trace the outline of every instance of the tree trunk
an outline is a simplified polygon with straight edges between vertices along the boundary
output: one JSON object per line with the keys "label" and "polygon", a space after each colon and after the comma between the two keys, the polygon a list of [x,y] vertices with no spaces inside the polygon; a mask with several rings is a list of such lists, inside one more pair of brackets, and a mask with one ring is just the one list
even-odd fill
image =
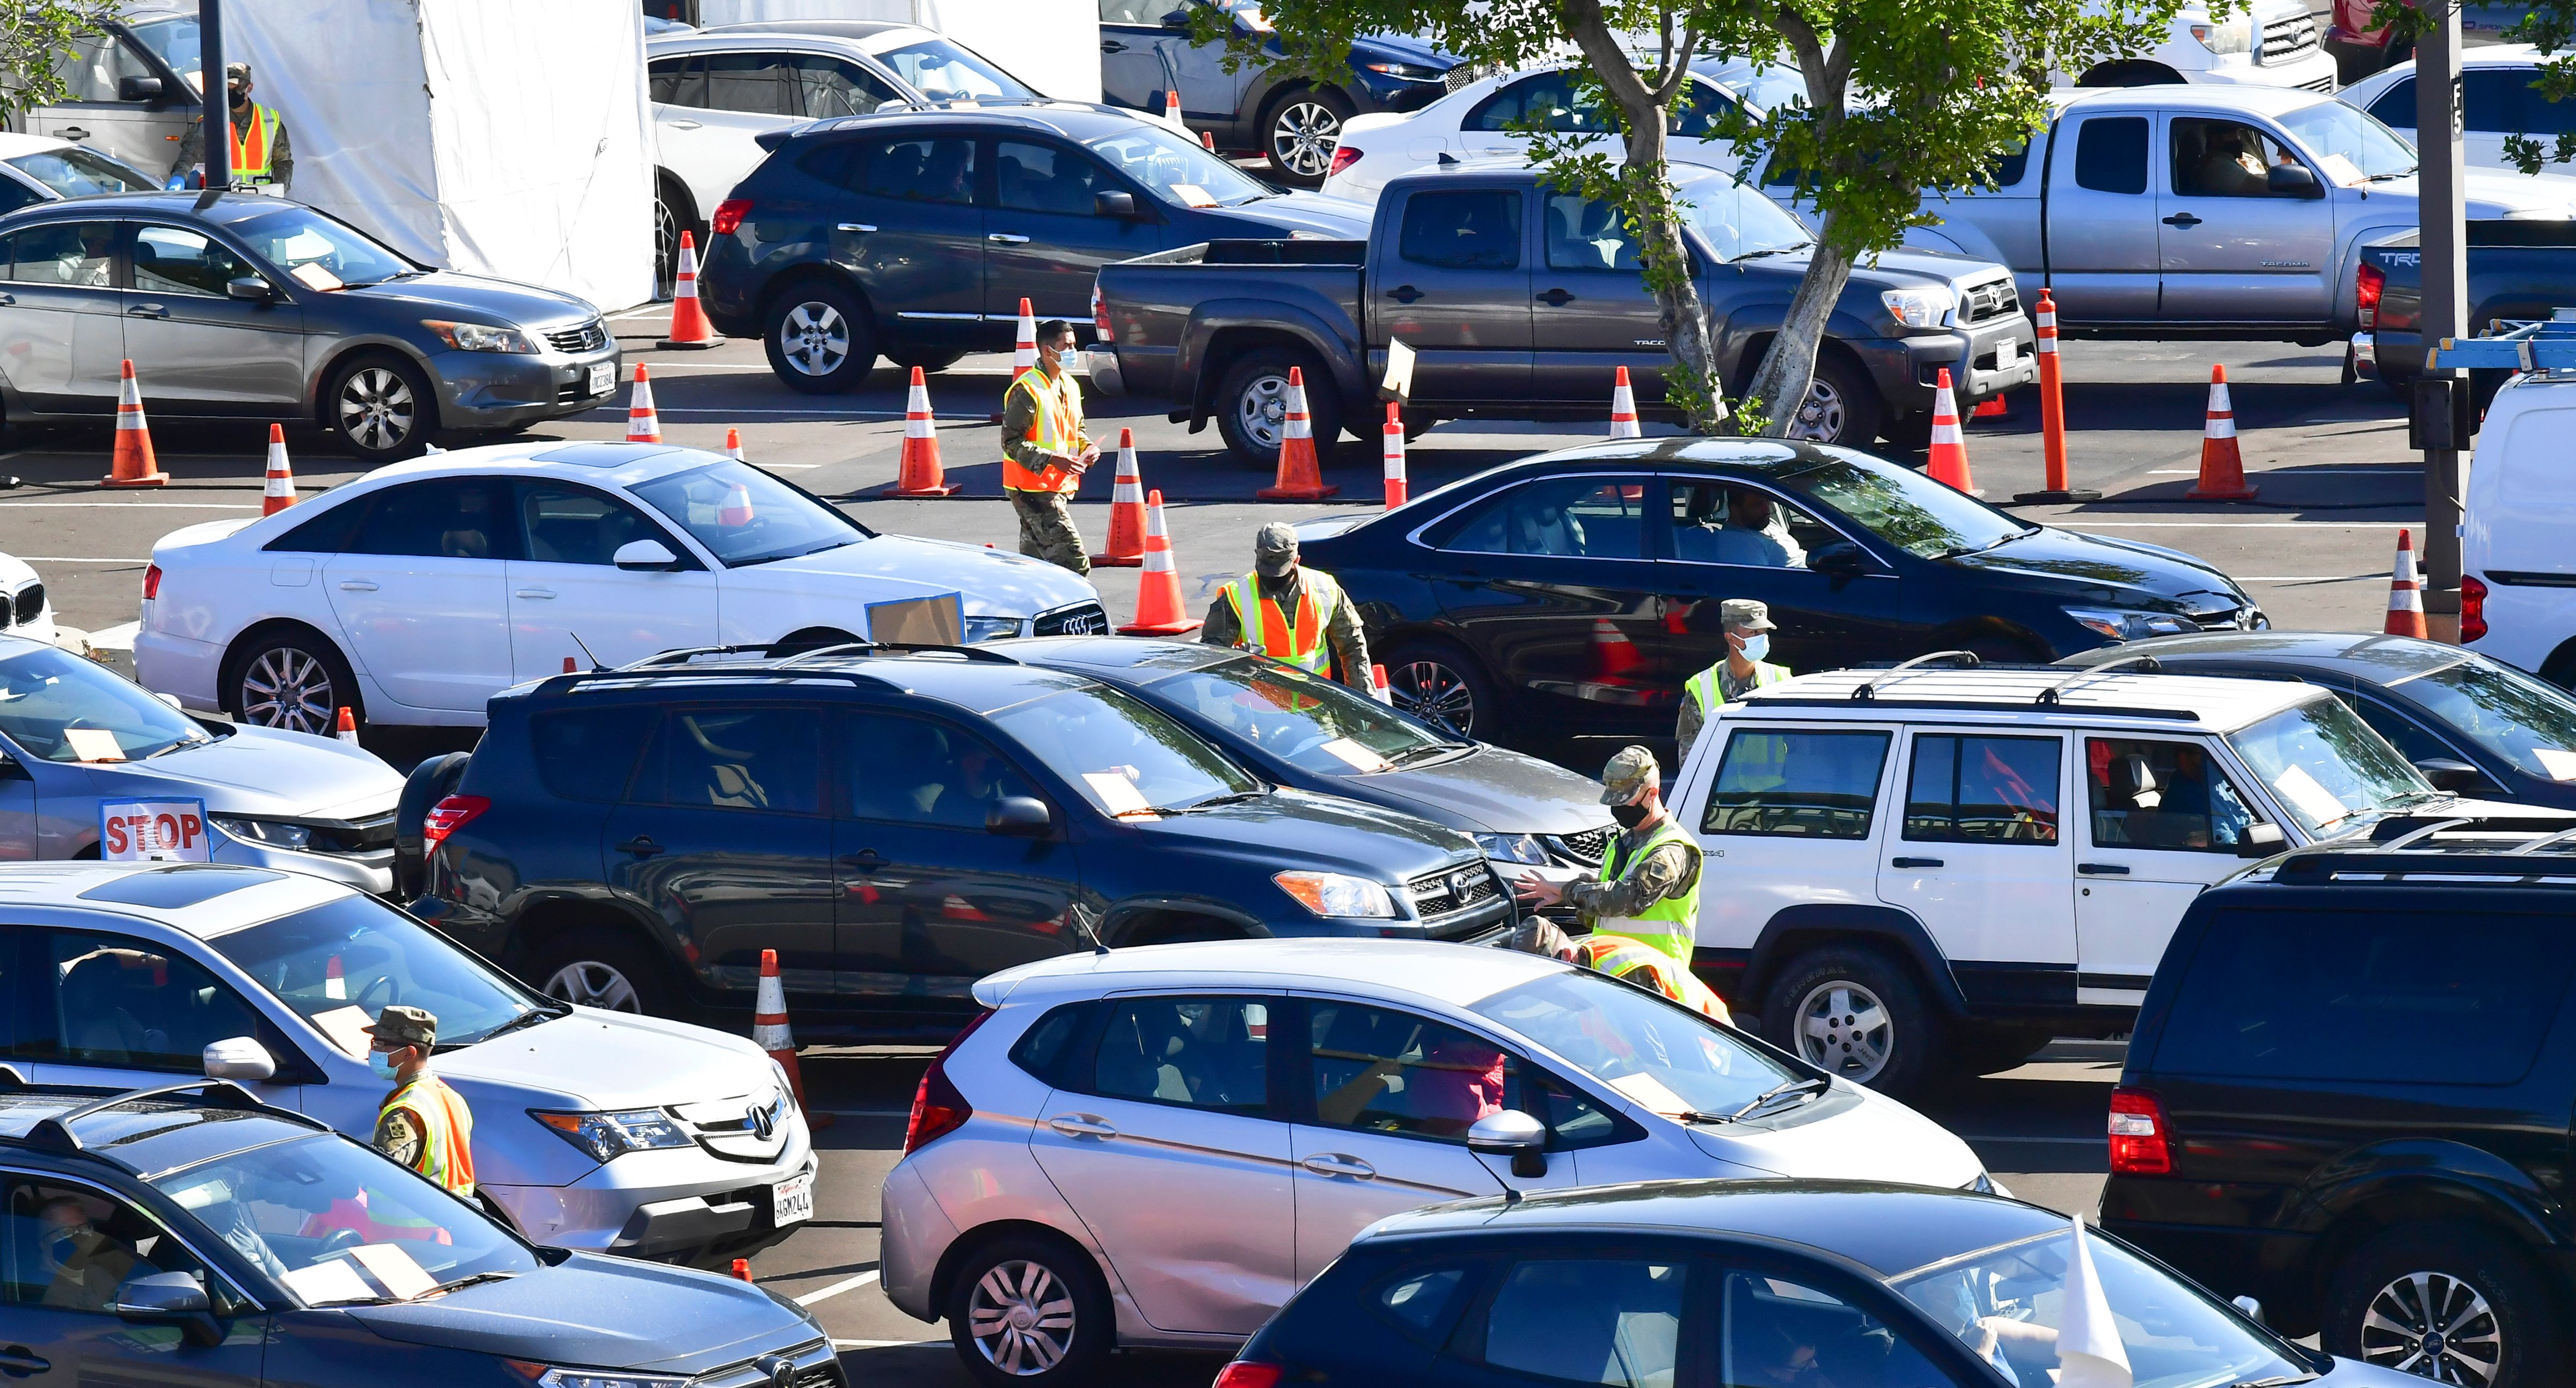
{"label": "tree trunk", "polygon": [[1671,196],[1665,162],[1666,133],[1663,108],[1656,106],[1642,123],[1631,115],[1627,157],[1631,170],[1653,170],[1651,180],[1641,177],[1630,180],[1648,286],[1658,304],[1661,330],[1675,366],[1667,369],[1667,399],[1689,407],[1691,429],[1700,434],[1718,434],[1729,422],[1725,383],[1719,377],[1704,304],[1690,271],[1690,257],[1683,240],[1679,208]]}
{"label": "tree trunk", "polygon": [[[1825,217],[1807,270],[1792,301],[1788,315],[1745,394],[1757,400],[1765,418],[1764,437],[1791,438],[1810,392],[1816,359],[1828,321],[1853,270],[1854,258],[1834,246],[1834,217]],[[1843,439],[1844,445],[1867,446],[1869,439]]]}

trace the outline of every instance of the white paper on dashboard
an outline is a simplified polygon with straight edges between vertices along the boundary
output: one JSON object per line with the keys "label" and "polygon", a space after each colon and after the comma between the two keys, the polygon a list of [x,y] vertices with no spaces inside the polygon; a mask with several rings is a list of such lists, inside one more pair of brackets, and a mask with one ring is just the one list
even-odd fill
{"label": "white paper on dashboard", "polygon": [[375,1300],[379,1295],[344,1257],[334,1257],[322,1262],[286,1271],[281,1279],[290,1290],[309,1305],[317,1306],[341,1302]]}
{"label": "white paper on dashboard", "polygon": [[1083,773],[1083,778],[1114,817],[1138,817],[1153,816],[1152,808],[1133,782],[1121,771]]}
{"label": "white paper on dashboard", "polygon": [[1635,1073],[1608,1081],[1612,1087],[1656,1113],[1671,1116],[1677,1116],[1691,1111],[1691,1105],[1651,1074]]}
{"label": "white paper on dashboard", "polygon": [[2308,816],[2322,824],[2334,822],[2348,815],[2351,811],[2303,767],[2292,765],[2273,778],[2273,786]]}
{"label": "white paper on dashboard", "polygon": [[2560,781],[2576,780],[2576,752],[2550,748],[2534,748],[2534,752],[2551,778]]}
{"label": "white paper on dashboard", "polygon": [[371,1039],[364,1030],[374,1021],[363,1007],[352,1004],[314,1015],[309,1020],[344,1052],[354,1058],[363,1059],[370,1053]]}
{"label": "white paper on dashboard", "polygon": [[400,1300],[409,1300],[437,1289],[437,1280],[418,1265],[407,1251],[397,1244],[380,1243],[357,1246],[349,1250],[349,1255],[361,1264],[383,1284],[389,1294]]}
{"label": "white paper on dashboard", "polygon": [[1322,743],[1320,749],[1364,773],[1374,772],[1386,769],[1392,764],[1385,758],[1366,746],[1345,736]]}
{"label": "white paper on dashboard", "polygon": [[127,759],[113,732],[102,729],[68,728],[63,730],[62,736],[80,762],[113,762]]}

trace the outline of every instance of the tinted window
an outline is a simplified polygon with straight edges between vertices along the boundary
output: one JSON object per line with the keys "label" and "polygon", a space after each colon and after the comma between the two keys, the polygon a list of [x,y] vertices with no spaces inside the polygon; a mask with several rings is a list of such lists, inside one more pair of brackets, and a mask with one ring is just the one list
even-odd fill
{"label": "tinted window", "polygon": [[[40,200],[41,196],[38,190],[12,178],[0,178],[0,214],[4,214]],[[0,244],[0,266],[6,266],[8,259],[7,246]]]}
{"label": "tinted window", "polygon": [[871,196],[903,200],[969,204],[974,200],[974,143],[973,139],[910,139],[877,148],[865,165],[859,190]]}
{"label": "tinted window", "polygon": [[2399,80],[2368,107],[2369,114],[2386,125],[2403,130],[2413,129],[2416,123],[2416,109],[2415,80],[2411,75]]}
{"label": "tinted window", "polygon": [[2086,749],[2092,840],[2097,846],[2232,852],[2257,817],[2204,748],[2194,743],[2133,739],[2087,738]]}
{"label": "tinted window", "polygon": [[47,1057],[68,1063],[203,1074],[203,1048],[214,1041],[260,1034],[259,1017],[238,995],[195,962],[158,945],[128,936],[52,929],[41,961],[50,966],[52,985],[47,1005],[55,1035]]}
{"label": "tinted window", "polygon": [[101,193],[149,191],[161,186],[141,171],[88,149],[76,147],[38,151],[8,161],[13,167],[64,197]]}
{"label": "tinted window", "polygon": [[[2576,701],[2566,690],[2500,664],[2474,658],[2398,685],[2396,692],[2427,710],[2439,721],[2528,774],[2559,781],[2576,780]],[[2420,754],[2391,736],[2411,761]],[[2446,750],[2431,755],[2453,756]]]}
{"label": "tinted window", "polygon": [[1102,1036],[1090,1088],[1094,1094],[1258,1117],[1265,1112],[1267,1100],[1266,1041],[1270,1010],[1266,1002],[1236,998],[1156,998],[1123,1000],[1112,1009]]}
{"label": "tinted window", "polygon": [[1849,839],[1867,839],[1890,734],[1883,732],[1768,731],[1755,727],[1738,727],[1730,734],[1701,828],[1702,832]]}
{"label": "tinted window", "polygon": [[668,535],[624,503],[587,489],[556,485],[527,485],[520,490],[518,508],[523,529],[525,558],[535,562],[610,566],[617,549],[635,540],[654,539],[684,556],[685,552]]}
{"label": "tinted window", "polygon": [[2016,187],[2025,176],[2033,142],[2026,140],[2001,157],[1990,169],[1993,182],[1999,190]]}
{"label": "tinted window", "polygon": [[1097,1003],[1087,1002],[1062,1005],[1041,1018],[1008,1052],[1013,1062],[1035,1077],[1057,1088],[1079,1087],[1081,1077],[1064,1073],[1076,1059],[1074,1050]]}
{"label": "tinted window", "polygon": [[1710,139],[1717,119],[1738,106],[1731,95],[1714,83],[1693,79],[1680,97],[1668,122],[1668,130],[1674,136],[1699,139]]}
{"label": "tinted window", "polygon": [[1453,269],[1510,269],[1521,264],[1522,193],[1517,189],[1416,193],[1407,200],[1400,231],[1399,253],[1403,259],[1421,265]]}
{"label": "tinted window", "polygon": [[639,706],[562,710],[538,714],[529,719],[532,754],[541,780],[551,794],[575,800],[613,802],[622,795],[642,744],[656,727],[657,709]]}
{"label": "tinted window", "polygon": [[1968,495],[1933,481],[1914,470],[1891,466],[1875,458],[1827,445],[1818,448],[1833,459],[1779,479],[1780,483],[1886,541],[1927,560],[1962,551],[1989,549],[2039,530]]}
{"label": "tinted window", "polygon": [[1629,559],[1641,558],[1643,486],[1637,482],[1601,481],[1583,476],[1535,481],[1510,490],[1473,515],[1440,546],[1453,552]]}
{"label": "tinted window", "polygon": [[1449,744],[1430,730],[1340,683],[1267,660],[1239,659],[1158,682],[1150,691],[1156,700],[1188,711],[1244,740],[1313,773],[1341,776],[1376,772]]}
{"label": "tinted window", "polygon": [[1069,150],[1047,145],[1007,140],[997,144],[995,170],[999,206],[1011,209],[1088,216],[1094,212],[1094,190],[1107,186],[1105,173],[1097,164]]}
{"label": "tinted window", "polygon": [[[1955,1382],[1880,1320],[1832,1295],[1777,1278],[1733,1272],[1726,1279],[1720,1382],[1721,1388],[1771,1388],[1775,1385],[1868,1384],[1897,1388],[1943,1388]],[[2202,1376],[2168,1381],[2150,1371],[2140,1376],[2146,1382],[2222,1382]],[[2139,1356],[2140,1365],[2161,1363],[2146,1352]],[[2035,1381],[2048,1384],[2054,1377],[2044,1372]],[[2018,1383],[2033,1383],[2031,1377],[2011,1375]]]}
{"label": "tinted window", "polygon": [[801,101],[791,54],[710,54],[705,61],[705,105],[711,109],[751,114],[793,116],[802,114]]}
{"label": "tinted window", "polygon": [[2076,181],[2081,188],[2119,194],[2144,194],[2147,184],[2149,121],[2143,117],[2089,118],[2080,126],[2076,156]]}
{"label": "tinted window", "polygon": [[[2536,135],[2553,135],[2576,130],[2576,99],[2550,101],[2536,84],[2522,86],[2517,94],[2519,101],[2517,118],[2519,132]],[[2525,79],[2537,78],[2534,70],[2519,70],[2518,76]]]}
{"label": "tinted window", "polygon": [[2154,1069],[2175,1074],[2404,1083],[2507,1084],[2526,1072],[2559,1009],[2576,951],[2576,932],[2567,918],[2465,910],[2433,913],[2341,909],[2325,911],[2227,909],[2214,913],[2190,959],[2153,1061]]}
{"label": "tinted window", "polygon": [[2178,195],[2210,197],[2249,197],[2296,196],[2296,189],[2275,193],[2269,185],[2269,170],[2283,166],[2304,168],[2275,140],[2256,127],[2241,122],[2177,116],[2168,123],[2171,146],[2171,186]]}
{"label": "tinted window", "polygon": [[820,805],[819,776],[822,761],[820,712],[811,708],[775,705],[756,708],[687,710],[670,713],[645,754],[628,797],[635,802],[801,814],[817,813]]}
{"label": "tinted window", "polygon": [[689,57],[672,57],[653,61],[648,66],[649,99],[654,102],[697,108],[704,106],[703,66],[692,68],[697,59]]}
{"label": "tinted window", "polygon": [[198,232],[163,226],[144,226],[137,230],[133,250],[133,285],[138,292],[224,297],[229,280],[258,273],[244,259]]}
{"label": "tinted window", "polygon": [[2461,759],[2457,750],[2407,716],[2372,699],[2337,690],[2338,695],[2374,731],[2379,733],[2409,761],[2417,763],[2433,759]]}
{"label": "tinted window", "polygon": [[1217,749],[1162,712],[1118,689],[1090,687],[1069,689],[1026,702],[993,716],[991,721],[1021,753],[1037,760],[1074,788],[1098,810],[1113,817],[1152,817],[1157,811],[1184,808],[1222,796],[1254,796],[1262,784]]}
{"label": "tinted window", "polygon": [[406,484],[375,495],[368,513],[344,548],[352,554],[498,560],[515,557],[515,528],[510,521],[510,485],[505,479],[449,478]]}
{"label": "tinted window", "polygon": [[0,660],[0,729],[21,753],[61,763],[138,761],[171,748],[208,742],[211,738],[198,723],[133,682],[77,655],[54,648],[21,645]]}
{"label": "tinted window", "polygon": [[1036,795],[1034,788],[984,741],[960,730],[919,718],[871,712],[844,713],[840,743],[849,815],[863,819],[983,831],[989,811],[1004,797]]}
{"label": "tinted window", "polygon": [[1679,561],[1775,568],[1806,568],[1808,548],[1841,540],[1841,535],[1760,489],[1716,484],[1674,482],[1672,489],[1671,556]]}
{"label": "tinted window", "polygon": [[1508,1108],[1521,1108],[1520,1062],[1488,1041],[1459,1029],[1409,1013],[1319,999],[1308,1006],[1312,1093],[1318,1122],[1325,1126],[1463,1142],[1472,1123]]}
{"label": "tinted window", "polygon": [[2058,739],[1941,735],[1919,735],[1915,740],[1902,837],[1911,840],[2054,845],[2058,839],[2058,806],[2062,744]]}
{"label": "tinted window", "polygon": [[1634,270],[1641,265],[1639,247],[1619,212],[1607,203],[1574,195],[1549,196],[1545,209],[1547,265],[1555,269]]}
{"label": "tinted window", "polygon": [[[370,508],[371,497],[360,497],[347,503],[316,508],[318,513],[302,521],[265,546],[265,550],[281,552],[336,553],[344,550],[354,530]],[[315,503],[305,502],[296,508],[299,512]]]}
{"label": "tinted window", "polygon": [[[112,1328],[114,1292],[124,1280],[166,1271],[192,1273],[225,1303],[233,1298],[219,1277],[209,1281],[205,1266],[149,1217],[92,1187],[37,1176],[0,1177],[0,1267],[0,1305],[95,1314]],[[106,1329],[64,1330],[87,1337],[110,1335]],[[22,1310],[38,1326],[46,1318]],[[111,1338],[125,1340],[131,1333],[118,1331]]]}
{"label": "tinted window", "polygon": [[13,237],[9,279],[24,283],[104,288],[113,286],[115,224],[107,222],[48,223],[26,229]]}
{"label": "tinted window", "polygon": [[1500,132],[1528,128],[1533,122],[1552,131],[1615,134],[1616,124],[1595,93],[1576,94],[1567,72],[1560,70],[1536,75],[1507,85],[1484,100],[1465,118],[1464,128],[1471,131]]}
{"label": "tinted window", "polygon": [[819,55],[809,55],[793,59],[792,78],[798,90],[802,113],[812,119],[869,114],[887,102],[898,100],[898,94],[880,78],[847,61]]}
{"label": "tinted window", "polygon": [[1623,1388],[1669,1388],[1675,1381],[1686,1265],[1678,1261],[1530,1259],[1517,1262],[1506,1272],[1488,1310],[1481,1356],[1488,1365],[1560,1382],[1613,1385]]}
{"label": "tinted window", "polygon": [[2462,72],[2463,128],[2468,133],[2519,133],[2527,128],[2522,124],[2526,94],[2537,103],[2538,94],[2529,90],[2536,70],[2523,68],[2469,67]]}

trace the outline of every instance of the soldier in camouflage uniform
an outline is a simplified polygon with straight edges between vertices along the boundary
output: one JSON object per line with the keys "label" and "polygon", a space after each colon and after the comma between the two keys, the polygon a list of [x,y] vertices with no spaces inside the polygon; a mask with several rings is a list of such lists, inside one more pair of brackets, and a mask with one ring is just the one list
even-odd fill
{"label": "soldier in camouflage uniform", "polygon": [[1071,516],[1069,502],[1085,471],[1101,454],[1084,431],[1079,386],[1065,370],[1063,358],[1076,348],[1072,328],[1062,320],[1048,320],[1037,328],[1038,362],[1013,381],[1006,391],[1002,436],[1005,448],[1004,485],[1019,523],[1019,552],[1087,576],[1091,565]]}

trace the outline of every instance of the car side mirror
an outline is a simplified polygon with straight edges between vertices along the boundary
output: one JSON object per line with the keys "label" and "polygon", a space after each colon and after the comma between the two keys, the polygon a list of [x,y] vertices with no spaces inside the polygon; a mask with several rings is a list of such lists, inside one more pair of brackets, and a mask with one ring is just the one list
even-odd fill
{"label": "car side mirror", "polygon": [[2273,164],[2267,171],[2267,187],[2272,194],[2305,198],[2314,198],[2323,196],[2323,189],[2315,173],[2302,164]]}
{"label": "car side mirror", "polygon": [[1161,25],[1165,30],[1186,31],[1192,27],[1192,16],[1185,7],[1167,12],[1162,16]]}
{"label": "car side mirror", "polygon": [[1516,1110],[1504,1110],[1475,1121],[1467,1135],[1467,1144],[1471,1152],[1510,1156],[1514,1176],[1533,1178],[1547,1175],[1548,1167],[1545,1151],[1548,1135],[1544,1125],[1527,1113]]}
{"label": "car side mirror", "polygon": [[207,1044],[200,1055],[204,1072],[209,1079],[239,1082],[256,1082],[270,1080],[276,1072],[275,1060],[266,1048],[251,1037],[231,1037]]}
{"label": "car side mirror", "polygon": [[988,833],[1006,836],[1036,838],[1045,836],[1052,831],[1052,814],[1045,802],[1029,796],[1010,796],[1003,798],[988,810],[986,828]]}
{"label": "car side mirror", "polygon": [[2265,1324],[2263,1307],[2259,1299],[2246,1295],[2239,1295],[2231,1298],[2231,1304],[2248,1319],[2258,1324]]}
{"label": "car side mirror", "polygon": [[2282,850],[2286,843],[2284,832],[2277,824],[2255,823],[2247,826],[2242,830],[2236,847],[2238,857],[2252,859],[2266,858]]}
{"label": "car side mirror", "polygon": [[224,1333],[213,1317],[210,1299],[205,1289],[191,1274],[170,1270],[133,1277],[116,1288],[111,1310],[124,1321],[145,1324],[179,1324],[194,1343],[206,1348],[221,1343]]}
{"label": "car side mirror", "polygon": [[2483,775],[2476,766],[2457,760],[2446,758],[2429,758],[2412,763],[2436,789],[2455,792],[2473,789],[2483,781]]}
{"label": "car side mirror", "polygon": [[156,102],[162,98],[165,89],[160,78],[147,76],[126,76],[119,79],[118,90],[118,101],[131,103]]}
{"label": "car side mirror", "polygon": [[660,541],[648,538],[631,541],[619,547],[612,556],[614,565],[621,570],[634,571],[669,570],[678,564],[678,558]]}
{"label": "car side mirror", "polygon": [[1137,214],[1137,204],[1132,193],[1121,191],[1102,191],[1095,194],[1095,214],[1102,217],[1131,218]]}
{"label": "car side mirror", "polygon": [[226,285],[227,297],[237,300],[262,303],[273,302],[276,297],[276,289],[262,277],[254,275],[244,275],[229,280]]}

